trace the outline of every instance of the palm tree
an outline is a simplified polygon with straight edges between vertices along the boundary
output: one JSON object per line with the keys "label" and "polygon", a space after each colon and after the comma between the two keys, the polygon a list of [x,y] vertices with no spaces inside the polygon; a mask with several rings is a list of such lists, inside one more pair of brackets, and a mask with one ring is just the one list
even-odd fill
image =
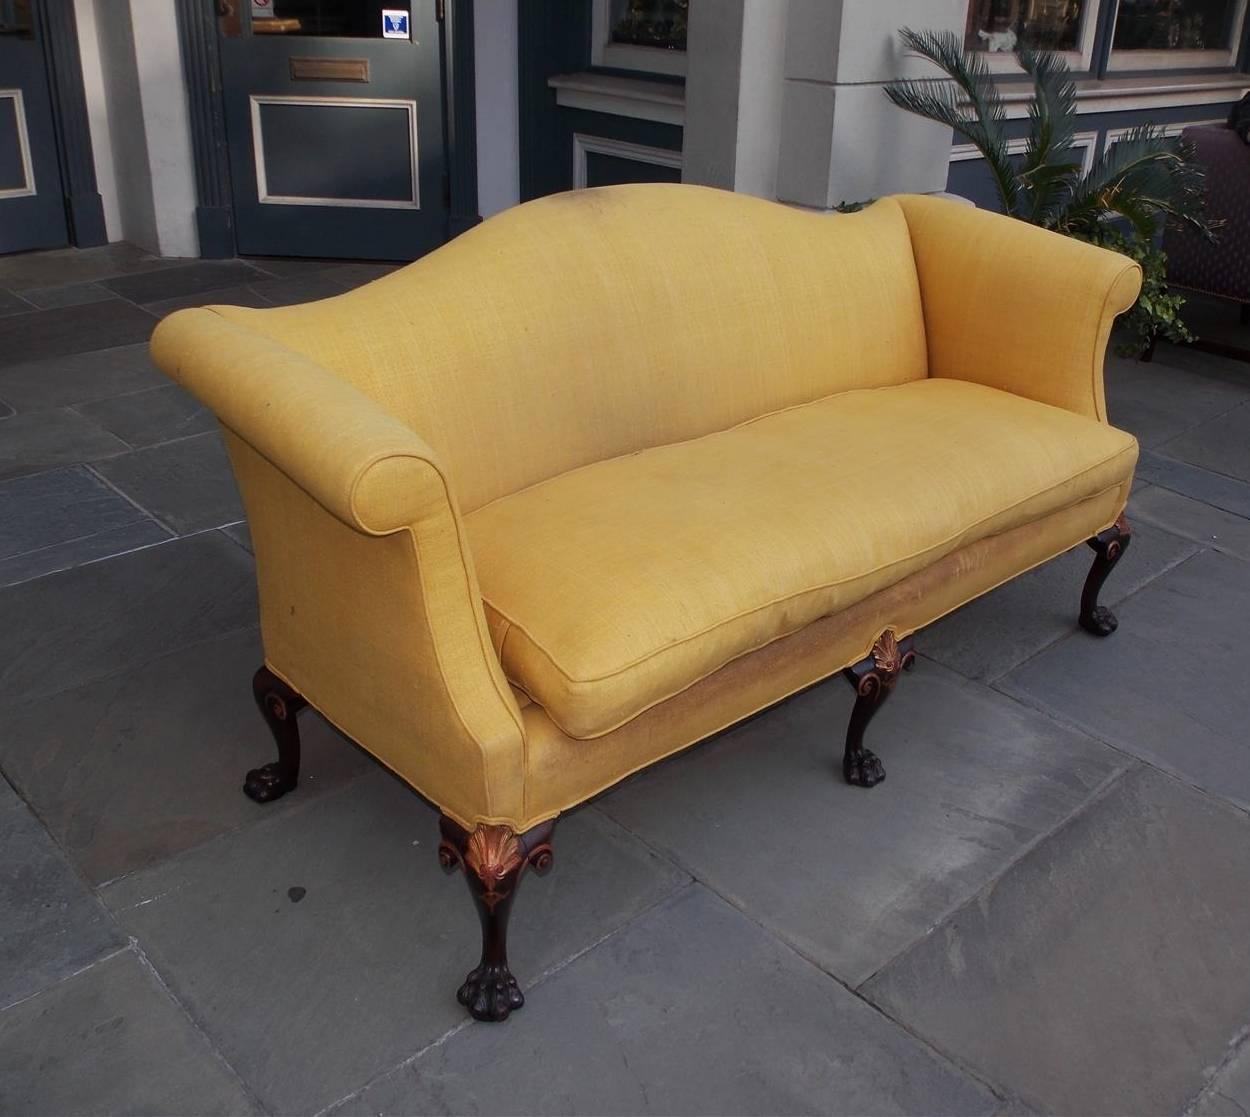
{"label": "palm tree", "polygon": [[1165,259],[1154,243],[1166,221],[1180,222],[1211,236],[1203,215],[1203,174],[1187,145],[1167,137],[1162,128],[1149,123],[1132,127],[1084,172],[1072,149],[1076,125],[1076,88],[1067,64],[1057,53],[1021,48],[1015,54],[1021,69],[1032,79],[1033,97],[1029,107],[1029,130],[1022,158],[1009,155],[1005,111],[994,76],[980,52],[967,52],[955,32],[902,30],[904,46],[935,64],[949,80],[906,80],[887,83],[885,93],[900,108],[950,128],[978,150],[989,167],[1003,212],[1030,223],[1126,252],[1143,263],[1148,287],[1129,317],[1129,329],[1141,342],[1130,347],[1135,353],[1149,346],[1157,332],[1176,340],[1193,340],[1177,315],[1184,299],[1164,287]]}

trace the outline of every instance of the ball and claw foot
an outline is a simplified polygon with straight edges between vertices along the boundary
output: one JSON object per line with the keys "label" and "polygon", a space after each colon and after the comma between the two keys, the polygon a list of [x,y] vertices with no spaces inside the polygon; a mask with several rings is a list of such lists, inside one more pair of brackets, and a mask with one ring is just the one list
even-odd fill
{"label": "ball and claw foot", "polygon": [[266,803],[276,800],[295,788],[297,780],[277,762],[273,762],[247,772],[243,788],[244,792],[249,798],[258,803]]}
{"label": "ball and claw foot", "polygon": [[1109,608],[1099,605],[1094,608],[1089,615],[1080,617],[1080,624],[1082,628],[1096,636],[1103,637],[1108,636],[1118,628],[1118,620],[1114,614]]}
{"label": "ball and claw foot", "polygon": [[465,1006],[476,1020],[490,1022],[504,1022],[512,1012],[524,1006],[524,995],[506,965],[492,965],[482,964],[469,973],[457,994],[458,1002]]}
{"label": "ball and claw foot", "polygon": [[855,786],[870,788],[884,781],[886,774],[883,766],[877,755],[867,748],[861,748],[858,752],[845,755],[843,761],[843,773],[845,782]]}

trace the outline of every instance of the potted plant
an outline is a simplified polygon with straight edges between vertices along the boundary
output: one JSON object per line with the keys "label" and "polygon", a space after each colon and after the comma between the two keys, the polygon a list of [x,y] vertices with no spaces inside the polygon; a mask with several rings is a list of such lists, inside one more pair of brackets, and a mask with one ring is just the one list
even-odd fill
{"label": "potted plant", "polygon": [[935,64],[950,80],[902,80],[886,84],[885,93],[899,108],[947,126],[977,148],[991,172],[1002,211],[1021,220],[1123,252],[1143,265],[1143,292],[1124,320],[1124,338],[1116,350],[1148,359],[1158,335],[1174,341],[1194,340],[1178,315],[1184,297],[1166,289],[1166,258],[1156,243],[1166,221],[1182,222],[1211,237],[1203,212],[1203,173],[1186,145],[1171,138],[1153,124],[1136,125],[1106,149],[1086,172],[1074,155],[1073,140],[1076,129],[1076,89],[1067,63],[1055,53],[1021,47],[1014,52],[1021,68],[1032,80],[1033,94],[1028,109],[1029,129],[1023,156],[1009,155],[1005,110],[994,78],[980,53],[966,51],[956,33],[904,30],[900,34],[906,47]]}

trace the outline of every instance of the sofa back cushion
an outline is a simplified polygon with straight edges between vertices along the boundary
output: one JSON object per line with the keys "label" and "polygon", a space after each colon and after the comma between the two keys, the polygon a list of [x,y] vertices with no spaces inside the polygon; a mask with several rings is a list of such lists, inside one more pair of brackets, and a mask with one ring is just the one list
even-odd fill
{"label": "sofa back cushion", "polygon": [[553,195],[502,213],[407,268],[335,299],[274,310],[227,309],[223,314],[310,356],[347,379],[419,433],[443,458],[464,511],[587,463],[707,434],[764,414],[847,390],[898,384],[926,376],[926,345],[916,270],[905,215],[891,198],[851,215],[815,214],[723,191],[691,186],[631,185]]}

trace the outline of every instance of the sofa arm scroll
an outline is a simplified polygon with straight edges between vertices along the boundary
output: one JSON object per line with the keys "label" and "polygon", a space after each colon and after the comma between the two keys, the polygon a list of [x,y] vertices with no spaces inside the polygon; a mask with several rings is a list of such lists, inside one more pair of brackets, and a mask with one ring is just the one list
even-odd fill
{"label": "sofa arm scroll", "polygon": [[1141,287],[1141,267],[1125,256],[1007,217],[929,196],[899,197],[909,225],[920,284],[927,336],[930,375],[974,381],[1106,422],[1102,363],[1114,318],[1133,306]]}

